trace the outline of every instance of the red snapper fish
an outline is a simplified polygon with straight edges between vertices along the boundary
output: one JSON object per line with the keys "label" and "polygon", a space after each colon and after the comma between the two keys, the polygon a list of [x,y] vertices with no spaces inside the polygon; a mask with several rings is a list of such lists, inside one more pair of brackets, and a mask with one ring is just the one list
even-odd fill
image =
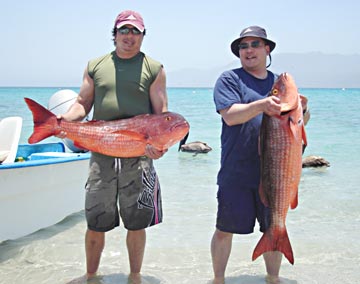
{"label": "red snapper fish", "polygon": [[145,148],[148,143],[159,150],[164,150],[169,148],[181,140],[189,131],[189,124],[184,117],[179,114],[171,112],[167,112],[160,114],[145,114],[132,117],[132,118],[108,121],[71,122],[61,119],[57,119],[56,115],[51,112],[33,100],[25,97],[25,101],[33,115],[34,127],[34,131],[27,141],[31,144],[36,143],[48,137],[65,132],[67,138],[74,141],[74,146],[110,156],[127,158],[141,156],[145,154]]}
{"label": "red snapper fish", "polygon": [[277,116],[269,116],[264,113],[260,132],[260,139],[259,148],[261,164],[261,177],[259,189],[260,197],[263,204],[271,209],[271,221],[270,226],[263,235],[254,250],[252,258],[254,260],[265,252],[272,251],[281,251],[292,265],[294,262],[294,258],[292,249],[285,224],[285,222],[289,206],[293,209],[297,208],[298,200],[298,187],[300,180],[302,168],[302,154],[303,144],[307,144],[306,136],[303,119],[303,114],[300,96],[294,81],[291,75],[287,73],[282,73],[275,82],[269,95],[280,98],[281,104],[281,115]]}

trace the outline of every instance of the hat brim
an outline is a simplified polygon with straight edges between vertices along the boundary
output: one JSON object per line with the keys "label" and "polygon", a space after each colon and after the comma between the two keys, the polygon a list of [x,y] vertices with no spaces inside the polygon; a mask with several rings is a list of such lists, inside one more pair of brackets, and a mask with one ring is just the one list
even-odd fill
{"label": "hat brim", "polygon": [[117,30],[118,29],[126,25],[131,25],[137,28],[140,32],[144,32],[145,28],[144,27],[137,24],[132,21],[124,21],[116,25]]}
{"label": "hat brim", "polygon": [[[238,57],[239,57],[239,47],[240,41],[246,37],[241,37],[235,40],[231,43],[231,49],[234,55]],[[255,36],[253,37],[255,37],[263,39],[266,43],[267,46],[268,44],[270,48],[270,52],[272,52],[274,49],[276,45],[276,43],[266,38]],[[245,36],[248,37],[252,35],[250,35]]]}

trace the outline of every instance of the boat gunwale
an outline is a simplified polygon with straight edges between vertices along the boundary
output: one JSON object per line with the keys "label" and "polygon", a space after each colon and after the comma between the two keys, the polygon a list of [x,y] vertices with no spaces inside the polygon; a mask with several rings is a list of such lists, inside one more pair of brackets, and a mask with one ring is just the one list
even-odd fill
{"label": "boat gunwale", "polygon": [[52,157],[34,160],[29,160],[21,162],[17,162],[6,164],[1,164],[0,167],[0,171],[2,170],[20,168],[33,167],[40,166],[63,163],[79,161],[89,159],[90,157],[90,153],[78,153],[72,156],[56,157]]}

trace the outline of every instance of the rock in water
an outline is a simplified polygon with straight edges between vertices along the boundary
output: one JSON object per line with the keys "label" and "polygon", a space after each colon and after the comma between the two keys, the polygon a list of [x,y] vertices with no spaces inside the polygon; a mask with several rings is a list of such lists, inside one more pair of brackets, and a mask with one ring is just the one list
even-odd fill
{"label": "rock in water", "polygon": [[181,146],[180,150],[184,152],[199,153],[207,153],[213,149],[205,143],[200,141],[195,141],[193,142],[187,143]]}
{"label": "rock in water", "polygon": [[302,166],[303,168],[314,167],[330,167],[330,163],[326,160],[323,158],[319,156],[308,156],[304,158],[303,158],[302,162]]}

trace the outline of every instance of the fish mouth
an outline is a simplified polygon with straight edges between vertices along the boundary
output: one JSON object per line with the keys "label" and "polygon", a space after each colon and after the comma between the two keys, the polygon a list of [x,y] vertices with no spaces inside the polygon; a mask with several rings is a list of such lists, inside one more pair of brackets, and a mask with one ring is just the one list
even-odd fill
{"label": "fish mouth", "polygon": [[[181,133],[182,137],[181,137],[184,142],[182,143],[186,143],[185,142],[189,133],[189,129],[190,127],[188,122],[186,121],[183,122],[180,122],[174,125],[170,128],[170,132],[179,132],[179,135],[181,131]],[[179,128],[180,131],[178,131]]]}
{"label": "fish mouth", "polygon": [[282,116],[284,116],[290,113],[292,110],[286,110],[288,111],[284,111],[279,114]]}
{"label": "fish mouth", "polygon": [[277,84],[275,89],[277,89],[278,93],[278,97],[280,98],[281,112],[282,115],[287,113],[292,110],[297,108],[298,100],[297,95],[296,97],[293,93],[292,82],[292,78],[290,74],[285,72],[280,75],[278,79],[279,80],[279,84]]}
{"label": "fish mouth", "polygon": [[186,126],[187,127],[189,127],[189,123],[186,121],[181,122],[177,123],[171,127],[171,130]]}
{"label": "fish mouth", "polygon": [[291,111],[291,110],[295,109],[296,105],[295,104],[285,103],[281,103],[281,116],[284,113],[285,114]]}

